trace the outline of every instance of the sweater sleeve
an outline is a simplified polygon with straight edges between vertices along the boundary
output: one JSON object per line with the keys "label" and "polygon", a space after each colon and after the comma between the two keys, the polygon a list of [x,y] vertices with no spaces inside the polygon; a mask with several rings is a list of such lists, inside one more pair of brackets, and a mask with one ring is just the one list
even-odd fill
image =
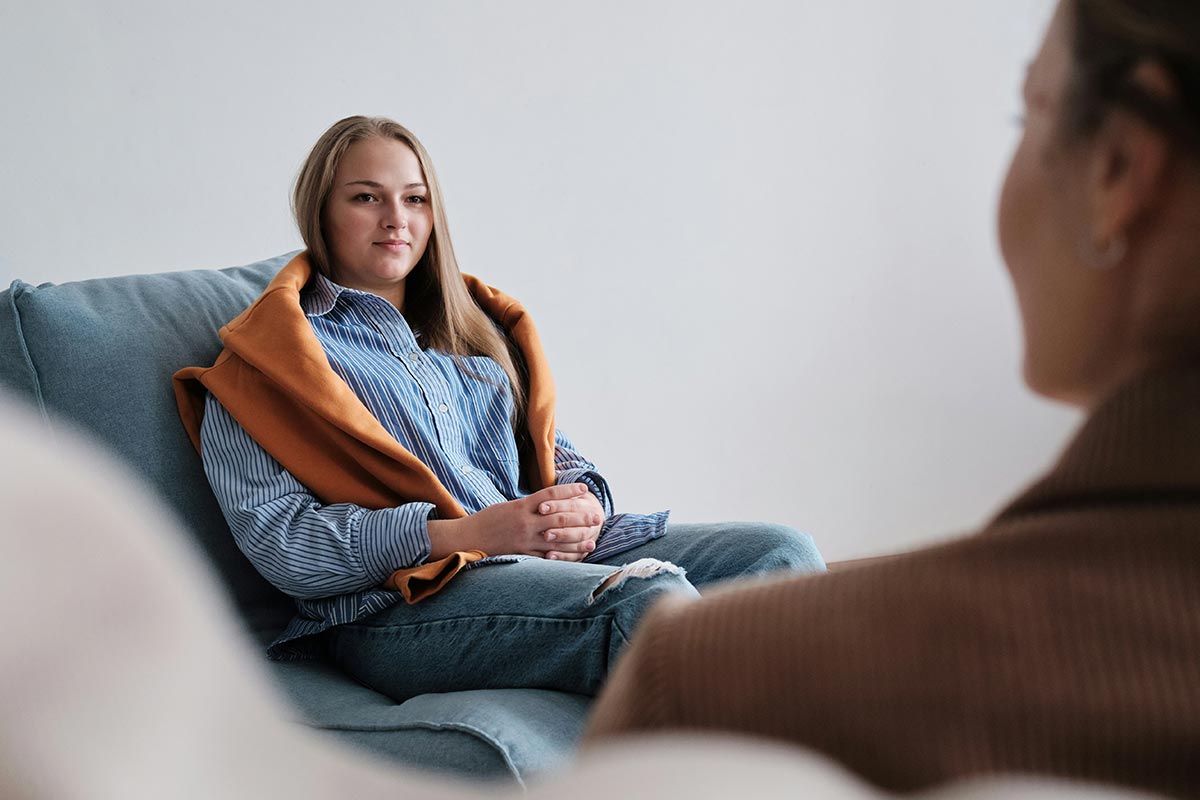
{"label": "sweater sleeve", "polygon": [[1012,642],[1012,631],[989,629],[990,616],[1006,595],[998,580],[987,580],[984,558],[967,559],[962,547],[946,547],[940,555],[909,557],[828,574],[777,577],[715,590],[696,600],[656,607],[646,619],[597,702],[588,738],[671,729],[725,730],[789,741],[828,754],[888,789],[910,791],[949,774],[960,759],[975,757],[983,741],[969,741],[964,732],[973,724],[994,734],[998,721],[987,717],[1008,708],[1016,694],[999,690],[1003,668],[1002,644]]}
{"label": "sweater sleeve", "polygon": [[[586,739],[671,730],[722,730],[791,741],[842,760],[885,787],[912,789],[913,773],[937,772],[942,767],[925,762],[932,752],[935,763],[941,755],[932,743],[947,731],[959,730],[966,698],[955,684],[953,665],[931,670],[929,662],[946,656],[932,652],[928,635],[942,621],[922,620],[894,596],[878,604],[865,599],[877,594],[859,575],[831,574],[773,579],[714,591],[697,600],[664,602],[651,611],[595,704]],[[941,681],[923,676],[941,674]]]}
{"label": "sweater sleeve", "polygon": [[1200,692],[1191,692],[1200,627],[1178,610],[1194,607],[1196,570],[1183,554],[1195,541],[1183,535],[1133,537],[1141,508],[1125,515],[1107,506],[1063,532],[1055,529],[1070,515],[1046,514],[991,533],[839,572],[799,577],[787,576],[723,587],[689,602],[658,606],[648,614],[595,704],[586,740],[667,730],[721,730],[781,740],[824,753],[884,789],[901,793],[925,789],[956,778],[1006,772],[1034,772],[1171,789],[1195,785],[1194,732]]}
{"label": "sweater sleeve", "polygon": [[219,402],[209,394],[201,430],[201,452],[207,477],[238,546],[259,572],[280,590],[299,599],[312,599],[365,590],[377,586],[396,569],[420,565],[431,551],[426,524],[435,506],[428,503],[409,503],[398,507],[372,510],[351,504],[322,504],[312,493],[255,442]]}

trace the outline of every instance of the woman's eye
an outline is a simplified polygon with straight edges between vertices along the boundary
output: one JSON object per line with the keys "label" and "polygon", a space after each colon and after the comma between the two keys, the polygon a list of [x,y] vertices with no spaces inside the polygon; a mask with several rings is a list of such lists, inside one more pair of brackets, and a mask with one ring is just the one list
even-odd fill
{"label": "woman's eye", "polygon": [[361,202],[370,202],[376,199],[374,195],[367,193],[362,193],[355,196],[354,200]]}
{"label": "woman's eye", "polygon": [[407,202],[414,204],[423,204],[427,202],[426,198],[422,196],[412,196],[407,198]]}

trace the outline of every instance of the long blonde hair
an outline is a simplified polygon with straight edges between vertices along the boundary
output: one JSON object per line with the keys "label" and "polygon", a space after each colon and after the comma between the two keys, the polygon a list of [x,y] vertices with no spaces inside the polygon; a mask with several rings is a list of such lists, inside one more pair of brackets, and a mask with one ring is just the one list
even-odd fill
{"label": "long blonde hair", "polygon": [[525,364],[515,344],[498,330],[496,323],[478,306],[464,285],[451,242],[442,193],[432,162],[424,146],[409,130],[392,120],[381,117],[350,116],[335,123],[317,140],[298,174],[293,196],[293,212],[313,267],[332,280],[332,266],[323,225],[323,214],[341,158],[353,144],[373,137],[393,139],[410,147],[421,164],[433,217],[433,227],[423,256],[407,278],[405,290],[405,315],[427,346],[458,356],[487,356],[495,360],[509,377],[514,404],[512,423],[519,448],[525,456],[529,446],[524,422],[527,397]]}

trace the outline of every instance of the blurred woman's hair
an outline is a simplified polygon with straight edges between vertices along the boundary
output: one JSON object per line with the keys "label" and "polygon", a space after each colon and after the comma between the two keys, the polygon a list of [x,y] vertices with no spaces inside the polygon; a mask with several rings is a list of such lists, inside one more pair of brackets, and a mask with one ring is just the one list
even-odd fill
{"label": "blurred woman's hair", "polygon": [[[1110,111],[1119,108],[1137,115],[1172,139],[1178,147],[1200,154],[1200,0],[1066,0],[1072,29],[1073,74],[1065,100],[1065,133],[1076,138],[1096,132]],[[1144,62],[1158,63],[1174,81],[1174,97],[1163,97],[1138,84],[1133,78],[1135,69]]]}

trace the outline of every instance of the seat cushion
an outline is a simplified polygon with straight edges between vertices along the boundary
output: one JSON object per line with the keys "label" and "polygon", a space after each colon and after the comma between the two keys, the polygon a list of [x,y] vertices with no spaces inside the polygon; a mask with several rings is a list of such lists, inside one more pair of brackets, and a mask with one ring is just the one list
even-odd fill
{"label": "seat cushion", "polygon": [[479,779],[510,778],[522,783],[527,777],[552,771],[568,762],[584,726],[590,698],[554,691],[530,689],[483,690],[421,695],[400,704],[370,689],[353,682],[327,664],[309,661],[272,663],[272,671],[306,723],[346,741],[409,765]]}

